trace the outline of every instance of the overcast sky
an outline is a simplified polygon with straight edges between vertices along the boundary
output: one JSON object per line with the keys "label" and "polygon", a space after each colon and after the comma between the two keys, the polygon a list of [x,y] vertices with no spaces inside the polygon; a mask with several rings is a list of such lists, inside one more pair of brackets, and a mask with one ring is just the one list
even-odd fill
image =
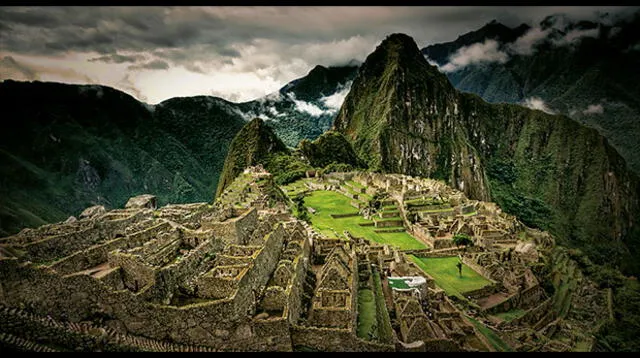
{"label": "overcast sky", "polygon": [[406,33],[414,38],[420,47],[435,43],[455,40],[460,35],[479,28],[493,19],[512,27],[525,22],[533,26],[549,14],[564,13],[574,19],[593,19],[599,13],[622,14],[638,8],[610,7],[439,7],[0,7],[0,79],[33,80],[104,84],[124,91],[145,102],[154,104],[172,97],[199,95],[215,95],[234,102],[251,100],[275,91],[291,80],[303,76],[317,64],[328,66],[344,64],[353,59],[362,61],[386,35],[396,32]]}

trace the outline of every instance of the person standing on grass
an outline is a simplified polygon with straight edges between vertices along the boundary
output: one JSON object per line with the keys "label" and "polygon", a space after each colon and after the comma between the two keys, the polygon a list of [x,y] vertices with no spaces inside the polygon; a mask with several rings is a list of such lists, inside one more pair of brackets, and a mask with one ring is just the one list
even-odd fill
{"label": "person standing on grass", "polygon": [[459,262],[456,264],[456,268],[457,267],[459,272],[459,276],[462,277],[462,264],[463,263]]}

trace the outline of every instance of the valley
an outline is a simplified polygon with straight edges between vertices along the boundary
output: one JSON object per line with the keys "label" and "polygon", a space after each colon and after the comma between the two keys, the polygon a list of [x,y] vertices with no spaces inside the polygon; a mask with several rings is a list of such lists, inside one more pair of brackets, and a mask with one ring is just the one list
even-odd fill
{"label": "valley", "polygon": [[[107,55],[85,61],[93,66],[122,65],[121,71],[188,71],[171,85],[210,87],[259,84],[270,89],[252,100],[232,102],[210,94],[172,98],[150,105],[112,87],[51,82],[6,80],[0,82],[4,111],[0,131],[0,351],[211,352],[281,351],[298,352],[541,352],[638,351],[640,326],[640,195],[637,85],[639,12],[635,8],[622,18],[600,13],[587,22],[550,14],[541,21],[510,27],[495,21],[450,41],[419,48],[414,38],[402,33],[386,33],[373,48],[364,36],[331,43],[332,52],[315,43],[305,51],[295,45],[271,44],[282,54],[264,53],[268,38],[208,50],[224,52],[216,66],[233,81],[203,77],[200,46],[196,63],[182,64],[184,54],[153,52],[171,59],[134,64],[145,56]],[[8,73],[30,75],[20,60],[6,55],[0,63]],[[325,65],[309,65],[297,55],[316,58]],[[367,49],[365,62],[348,58]],[[185,36],[200,36],[200,31],[184,27]],[[290,80],[301,68],[307,75]]]}

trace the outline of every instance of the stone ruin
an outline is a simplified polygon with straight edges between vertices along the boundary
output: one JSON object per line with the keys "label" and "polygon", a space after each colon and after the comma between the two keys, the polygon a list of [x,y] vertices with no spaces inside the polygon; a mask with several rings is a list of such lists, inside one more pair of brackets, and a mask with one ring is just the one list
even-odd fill
{"label": "stone ruin", "polygon": [[[427,276],[428,289],[424,291],[393,288],[386,297],[393,297],[394,304],[388,307],[389,312],[396,317],[396,350],[492,350],[488,341],[460,316],[460,302],[451,300],[433,284],[433,280],[405,258],[405,252],[425,257],[439,257],[458,256],[469,267],[491,282],[478,290],[464,292],[466,313],[478,318],[483,324],[501,332],[512,345],[520,349],[561,350],[571,349],[572,345],[560,342],[561,337],[571,336],[575,345],[578,339],[589,341],[584,334],[578,335],[565,325],[553,323],[559,312],[548,307],[559,298],[551,297],[540,281],[541,269],[549,263],[542,256],[548,256],[555,245],[554,240],[546,233],[526,227],[514,217],[503,212],[496,204],[467,199],[463,193],[435,180],[416,178],[404,175],[360,172],[332,173],[304,182],[310,190],[334,190],[352,199],[351,205],[360,209],[360,214],[372,219],[377,227],[376,215],[382,218],[399,214],[407,231],[429,247],[424,250],[401,250],[383,245],[374,244],[345,232],[347,238],[365,248],[366,256],[359,255],[360,262],[375,262],[383,277],[397,278],[407,275]],[[603,291],[574,289],[580,294],[570,294],[575,302],[587,302],[579,305],[591,307],[593,312],[602,312],[606,305],[602,305]],[[511,332],[523,332],[528,324],[541,331],[555,333],[542,344],[533,345],[530,340],[518,341]],[[315,239],[314,253],[320,258],[326,257],[331,250],[338,245],[339,239]],[[375,194],[381,198],[382,208],[377,211],[363,210],[362,199]],[[474,246],[468,249],[456,247],[452,237],[457,234],[465,234],[472,238]],[[497,319],[495,315],[513,310],[524,312],[518,318],[508,321]],[[457,321],[440,322],[433,317],[451,317],[450,312],[457,312]],[[397,211],[390,215],[384,210],[389,206],[397,207]],[[598,322],[597,315],[592,315],[589,322]],[[574,321],[573,325],[587,326]],[[580,288],[593,286],[586,283]],[[560,328],[550,330],[549,325]]]}
{"label": "stone ruin", "polygon": [[[401,217],[405,229],[430,247],[425,250],[407,251],[348,235],[350,241],[324,237],[307,224],[292,217],[287,200],[265,169],[252,166],[237,178],[214,203],[171,204],[158,208],[152,194],[131,198],[124,209],[107,210],[101,206],[86,208],[77,219],[24,230],[0,241],[0,348],[21,351],[337,351],[494,351],[486,337],[469,321],[468,314],[508,336],[520,349],[565,350],[571,346],[558,340],[539,340],[522,326],[530,323],[536,331],[571,337],[571,330],[550,311],[552,301],[540,284],[537,271],[542,251],[551,249],[555,242],[545,233],[526,228],[491,204],[469,200],[443,183],[404,176],[369,173],[339,173],[307,179],[307,187],[350,192],[354,201],[383,192],[385,206]],[[469,307],[448,296],[407,255],[413,253],[428,257],[459,255],[465,263],[493,283],[479,290],[468,292]],[[373,292],[376,322],[368,337],[358,337],[359,295],[364,289]],[[445,243],[457,232],[473,236],[476,249],[464,251]],[[576,287],[576,300],[595,307],[604,301],[596,290]],[[485,318],[514,308],[526,309],[524,316],[509,322],[495,322]],[[390,281],[411,280],[406,288],[392,287]]]}

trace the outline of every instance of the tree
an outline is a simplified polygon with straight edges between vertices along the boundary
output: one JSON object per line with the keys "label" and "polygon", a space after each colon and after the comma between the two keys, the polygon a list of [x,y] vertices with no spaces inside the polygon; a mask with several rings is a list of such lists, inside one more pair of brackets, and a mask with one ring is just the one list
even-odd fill
{"label": "tree", "polygon": [[467,253],[466,252],[466,248],[469,246],[473,246],[473,240],[468,235],[464,234],[455,234],[453,238],[453,241],[455,245],[459,248],[460,246],[464,246],[464,248],[463,252]]}
{"label": "tree", "polygon": [[304,203],[304,194],[300,193],[294,198],[293,197],[293,201],[295,205],[297,213],[296,217],[301,220],[308,222],[312,221],[311,220],[309,213]]}

